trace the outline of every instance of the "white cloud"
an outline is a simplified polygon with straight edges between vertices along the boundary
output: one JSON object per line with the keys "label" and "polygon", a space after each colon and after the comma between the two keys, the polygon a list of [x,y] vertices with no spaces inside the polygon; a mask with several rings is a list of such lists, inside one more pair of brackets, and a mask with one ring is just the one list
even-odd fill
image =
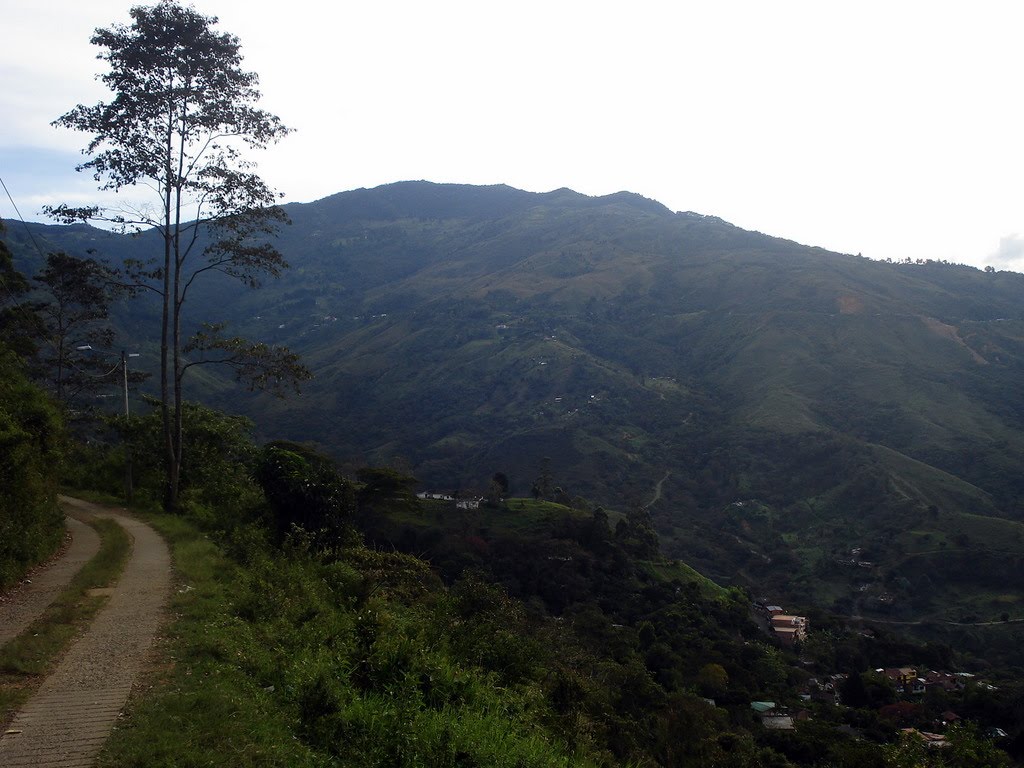
{"label": "white cloud", "polygon": [[1015,233],[1001,238],[998,250],[989,257],[988,263],[997,269],[1010,270],[1024,272],[1024,237]]}

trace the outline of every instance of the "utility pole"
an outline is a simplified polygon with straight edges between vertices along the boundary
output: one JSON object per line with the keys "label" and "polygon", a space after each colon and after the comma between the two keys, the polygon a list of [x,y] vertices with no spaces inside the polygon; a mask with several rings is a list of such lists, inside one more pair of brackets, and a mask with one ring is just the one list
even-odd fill
{"label": "utility pole", "polygon": [[129,357],[138,357],[137,353],[126,354],[122,349],[121,354],[121,360],[123,387],[123,396],[124,412],[126,420],[125,455],[126,459],[125,476],[125,485],[126,503],[131,504],[133,500],[133,488],[132,455],[130,435],[130,418],[127,361]]}
{"label": "utility pole", "polygon": [[[130,439],[130,420],[127,359],[133,357],[138,357],[140,353],[127,353],[122,349],[120,356],[120,366],[122,370],[122,382],[124,413],[126,421],[125,425],[124,442],[126,462],[125,471],[125,489],[126,503],[131,504],[133,499],[132,455]],[[113,374],[118,369],[116,364],[111,370],[99,376],[92,378],[105,378]],[[75,346],[78,351],[92,351],[93,347],[88,344]]]}
{"label": "utility pole", "polygon": [[[125,485],[126,503],[131,504],[133,499],[132,457],[130,435],[126,435],[125,446],[126,465],[125,470]],[[124,410],[126,421],[126,429],[127,431],[130,423],[129,401],[128,392],[127,359],[127,353],[123,350],[121,352],[121,361],[123,384],[123,396]]]}

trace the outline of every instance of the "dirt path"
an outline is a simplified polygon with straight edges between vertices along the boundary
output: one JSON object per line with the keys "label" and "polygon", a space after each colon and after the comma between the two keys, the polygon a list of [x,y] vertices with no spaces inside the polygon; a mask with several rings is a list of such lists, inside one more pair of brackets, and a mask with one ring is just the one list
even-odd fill
{"label": "dirt path", "polygon": [[0,647],[19,635],[34,621],[38,618],[67,585],[84,564],[96,554],[100,545],[99,535],[90,526],[72,517],[67,517],[67,524],[72,537],[71,544],[61,557],[42,570],[33,573],[31,582],[24,582],[4,595],[0,605]]}
{"label": "dirt path", "polygon": [[108,602],[85,633],[74,644],[54,672],[29,701],[0,738],[0,764],[6,768],[58,766],[68,768],[91,765],[129,695],[133,681],[142,668],[148,650],[163,619],[170,585],[170,556],[164,541],[146,524],[106,508],[62,496],[64,507],[79,514],[111,518],[125,529],[134,541],[127,565]]}
{"label": "dirt path", "polygon": [[670,471],[666,471],[665,475],[657,482],[654,490],[654,494],[650,501],[647,502],[644,506],[645,509],[650,507],[660,500],[662,495],[662,488],[664,483],[670,476]]}

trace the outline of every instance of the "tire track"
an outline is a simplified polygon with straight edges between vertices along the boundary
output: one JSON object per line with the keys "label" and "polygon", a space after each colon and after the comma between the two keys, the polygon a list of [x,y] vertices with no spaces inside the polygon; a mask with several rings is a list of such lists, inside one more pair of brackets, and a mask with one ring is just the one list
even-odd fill
{"label": "tire track", "polygon": [[63,504],[85,515],[110,518],[123,527],[134,540],[131,555],[109,601],[50,676],[17,715],[6,733],[0,739],[0,764],[6,768],[39,767],[79,768],[92,765],[125,703],[164,617],[170,585],[170,558],[168,548],[160,536],[146,524],[118,512],[63,496]]}

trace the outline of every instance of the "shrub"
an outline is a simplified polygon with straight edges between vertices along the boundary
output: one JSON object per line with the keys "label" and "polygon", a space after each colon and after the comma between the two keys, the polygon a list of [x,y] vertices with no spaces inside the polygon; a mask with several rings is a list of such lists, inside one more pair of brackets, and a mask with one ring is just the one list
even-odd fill
{"label": "shrub", "polygon": [[56,481],[61,458],[62,423],[55,409],[40,390],[27,382],[13,353],[0,348],[0,587],[6,586],[19,578],[28,567],[49,555],[60,541],[63,530],[63,515],[56,505]]}

